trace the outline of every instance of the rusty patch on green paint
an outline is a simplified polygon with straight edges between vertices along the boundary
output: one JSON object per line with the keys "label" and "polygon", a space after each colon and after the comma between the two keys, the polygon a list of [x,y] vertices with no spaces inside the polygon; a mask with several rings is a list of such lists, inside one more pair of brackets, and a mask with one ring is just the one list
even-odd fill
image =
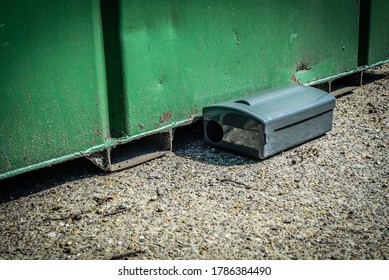
{"label": "rusty patch on green paint", "polygon": [[189,117],[189,119],[193,119],[194,118],[198,115],[198,111],[197,107],[194,107],[194,108]]}
{"label": "rusty patch on green paint", "polygon": [[172,112],[169,110],[165,112],[161,115],[161,117],[159,121],[161,123],[163,123],[170,120],[172,116]]}
{"label": "rusty patch on green paint", "polygon": [[312,67],[307,64],[308,63],[302,62],[300,63],[296,66],[296,70],[297,72],[299,71],[310,70]]}
{"label": "rusty patch on green paint", "polygon": [[291,77],[291,81],[296,84],[301,84],[301,79],[297,79],[294,73],[293,73]]}

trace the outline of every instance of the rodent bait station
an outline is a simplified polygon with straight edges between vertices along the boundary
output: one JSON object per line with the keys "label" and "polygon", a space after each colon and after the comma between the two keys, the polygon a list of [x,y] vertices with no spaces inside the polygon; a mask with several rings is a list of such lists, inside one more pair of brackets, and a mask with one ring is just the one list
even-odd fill
{"label": "rodent bait station", "polygon": [[324,134],[332,129],[333,111],[335,104],[335,97],[324,91],[308,86],[294,85],[275,89],[262,91],[252,96],[228,101],[205,107],[203,111],[204,133],[205,142],[212,145],[262,159]]}

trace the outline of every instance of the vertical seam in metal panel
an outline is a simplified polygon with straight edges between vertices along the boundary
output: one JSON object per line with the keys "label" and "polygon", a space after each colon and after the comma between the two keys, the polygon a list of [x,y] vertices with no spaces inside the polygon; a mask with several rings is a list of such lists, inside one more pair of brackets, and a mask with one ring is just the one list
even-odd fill
{"label": "vertical seam in metal panel", "polygon": [[360,0],[360,10],[359,27],[359,31],[358,54],[358,66],[364,66],[368,64],[369,41],[369,37],[371,10],[371,0]]}
{"label": "vertical seam in metal panel", "polygon": [[108,95],[109,120],[112,137],[122,137],[127,134],[127,121],[125,103],[124,81],[123,76],[123,66],[122,51],[120,39],[120,0],[106,1],[102,0],[100,1],[101,9],[105,58]]}

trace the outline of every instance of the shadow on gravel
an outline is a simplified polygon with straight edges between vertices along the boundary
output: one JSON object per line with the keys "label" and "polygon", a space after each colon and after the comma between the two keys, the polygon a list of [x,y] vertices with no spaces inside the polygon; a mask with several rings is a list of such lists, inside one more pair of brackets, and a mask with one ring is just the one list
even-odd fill
{"label": "shadow on gravel", "polygon": [[87,160],[83,158],[79,158],[60,164],[29,172],[10,178],[0,181],[0,204],[3,203],[49,189],[66,182],[70,182],[94,176],[106,175],[106,173],[102,171]]}
{"label": "shadow on gravel", "polygon": [[369,69],[364,72],[362,81],[363,80],[362,84],[365,85],[369,84],[382,79],[388,79],[389,77],[389,73],[381,68],[379,65],[378,67]]}
{"label": "shadow on gravel", "polygon": [[379,74],[372,72],[364,72],[363,75],[363,83],[361,84],[366,85],[382,79],[389,77],[388,75],[380,73],[381,74]]}
{"label": "shadow on gravel", "polygon": [[237,165],[254,164],[260,161],[249,157],[244,156],[214,148],[204,143],[203,136],[203,126],[202,119],[189,125],[177,128],[174,134],[173,143],[173,152],[178,156],[205,163],[222,166],[230,166]]}

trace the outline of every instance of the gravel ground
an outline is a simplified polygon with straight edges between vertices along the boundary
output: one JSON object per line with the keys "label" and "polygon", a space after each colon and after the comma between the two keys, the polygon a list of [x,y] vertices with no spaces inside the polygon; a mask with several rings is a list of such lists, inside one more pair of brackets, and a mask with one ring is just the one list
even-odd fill
{"label": "gravel ground", "polygon": [[214,149],[203,144],[200,123],[177,130],[173,152],[166,156],[127,170],[110,174],[103,173],[81,159],[6,180],[1,182],[0,227],[0,259],[220,259],[389,259],[388,186],[389,65],[384,65],[374,70],[380,77],[346,95],[337,98],[333,130],[324,136],[262,161],[252,159]]}

